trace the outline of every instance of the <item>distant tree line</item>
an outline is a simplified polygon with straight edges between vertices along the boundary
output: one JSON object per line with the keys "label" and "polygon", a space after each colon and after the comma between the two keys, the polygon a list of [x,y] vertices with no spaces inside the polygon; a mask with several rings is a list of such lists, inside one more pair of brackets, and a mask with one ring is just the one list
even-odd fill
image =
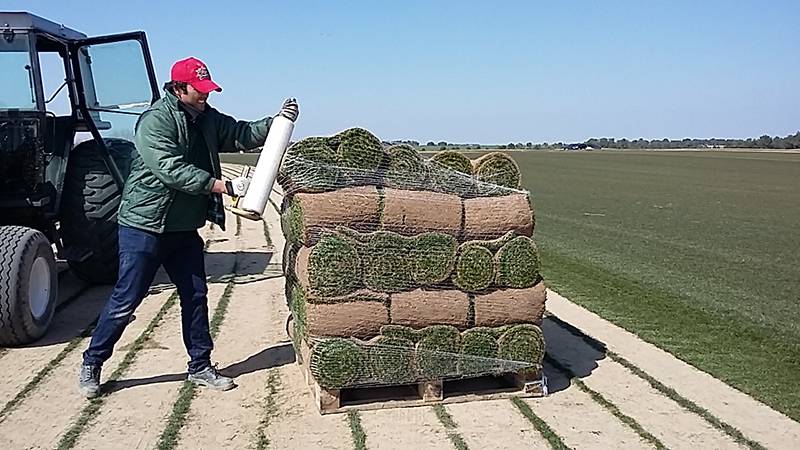
{"label": "distant tree line", "polygon": [[692,139],[686,138],[681,140],[657,139],[652,140],[640,139],[633,140],[608,138],[594,138],[588,140],[584,143],[591,147],[600,148],[639,149],[666,149],[689,148],[748,148],[771,149],[793,149],[800,148],[800,132],[783,137],[763,135],[758,138],[736,139]]}
{"label": "distant tree line", "polygon": [[[430,149],[464,149],[468,150],[491,149],[509,149],[538,150],[587,148],[644,149],[716,148],[743,148],[766,149],[800,149],[800,130],[796,133],[785,137],[763,135],[758,138],[736,139],[695,139],[685,138],[680,140],[660,139],[647,140],[642,138],[633,140],[609,138],[592,138],[582,143],[567,144],[562,142],[550,143],[542,143],[522,142],[496,145],[492,144],[471,144],[428,141],[424,146]],[[419,142],[410,140],[391,141],[392,144],[403,143],[419,146]]]}

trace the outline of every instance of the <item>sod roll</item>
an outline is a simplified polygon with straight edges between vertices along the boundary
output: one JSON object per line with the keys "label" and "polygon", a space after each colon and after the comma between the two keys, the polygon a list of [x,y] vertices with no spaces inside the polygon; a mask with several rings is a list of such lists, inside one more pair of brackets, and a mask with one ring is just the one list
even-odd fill
{"label": "sod roll", "polygon": [[380,183],[380,172],[388,158],[379,139],[367,130],[360,128],[350,128],[339,133],[330,138],[328,143],[334,148],[346,176],[356,184],[370,184],[375,185]]}
{"label": "sod roll", "polygon": [[412,291],[396,293],[391,295],[391,316],[393,324],[406,326],[414,328],[422,328],[431,325],[450,325],[463,330],[468,326],[469,304],[469,295],[457,290],[429,290],[417,289]]}
{"label": "sod roll", "polygon": [[459,366],[458,370],[461,375],[479,375],[495,371],[498,364],[497,358],[498,354],[498,342],[489,329],[485,328],[473,328],[466,331],[461,334],[461,355],[459,359]]}
{"label": "sod roll", "polygon": [[333,191],[321,193],[299,193],[295,195],[289,208],[289,223],[293,242],[298,242],[308,246],[313,246],[324,229],[341,226],[362,232],[369,232],[374,231],[378,228],[379,220],[379,195],[377,189],[373,186],[361,186],[340,189]]}
{"label": "sod roll", "polygon": [[414,148],[407,144],[389,146],[386,150],[388,157],[388,164],[384,178],[384,185],[388,187],[411,190],[426,190],[428,182],[428,168],[424,160]]}
{"label": "sod roll", "polygon": [[460,152],[446,150],[435,153],[430,159],[432,165],[443,167],[464,174],[469,175],[473,175],[473,163],[467,156]]}
{"label": "sod roll", "polygon": [[411,240],[395,233],[379,231],[371,234],[362,251],[364,284],[370,289],[381,292],[398,292],[412,288],[414,284],[411,275],[412,267],[411,260],[408,256],[411,250]]}
{"label": "sod roll", "polygon": [[367,368],[365,351],[362,347],[349,340],[341,338],[321,339],[315,343],[311,352],[310,361],[310,370],[316,381],[320,386],[330,389],[338,389],[355,383],[364,376]]}
{"label": "sod roll", "polygon": [[381,229],[396,232],[405,236],[411,236],[425,232],[440,232],[459,237],[461,231],[462,213],[461,199],[454,195],[425,191],[402,190],[388,188],[384,190],[384,204],[381,219]]}
{"label": "sod roll", "polygon": [[380,334],[381,327],[389,324],[388,295],[365,290],[360,290],[342,297],[311,297],[300,287],[295,287],[297,293],[294,297],[304,301],[306,332],[308,336],[315,337],[331,336],[344,337],[356,337],[362,339],[368,339]]}
{"label": "sod roll", "polygon": [[337,233],[328,232],[323,234],[316,245],[312,247],[303,247],[298,251],[296,269],[297,279],[312,295],[320,297],[335,297],[349,294],[361,286],[361,264],[355,244],[349,239]]}
{"label": "sod roll", "polygon": [[511,231],[519,235],[531,236],[534,228],[533,215],[527,194],[517,193],[500,197],[487,197],[463,199],[464,213],[464,231],[463,236],[465,240],[486,240],[499,238]]}
{"label": "sod roll", "polygon": [[539,369],[542,363],[545,351],[545,345],[543,333],[538,326],[529,324],[512,326],[499,338],[498,342],[499,346],[498,353],[500,359],[529,363],[535,365],[527,372],[536,373]]}
{"label": "sod roll", "polygon": [[411,278],[416,285],[425,286],[439,285],[449,278],[454,268],[457,242],[453,236],[439,232],[421,233],[412,239],[410,255],[411,261]]}
{"label": "sod roll", "polygon": [[422,336],[416,346],[417,354],[417,364],[420,375],[423,379],[433,379],[449,377],[457,374],[459,356],[461,348],[461,337],[459,332],[455,327],[443,325],[426,327],[422,332]]}
{"label": "sod roll", "polygon": [[307,303],[302,286],[294,285],[289,290],[292,299],[290,303],[290,309],[292,317],[293,330],[292,331],[292,340],[294,348],[298,355],[300,352],[300,345],[307,335],[306,310]]}
{"label": "sod roll", "polygon": [[418,331],[406,326],[392,324],[390,325],[386,325],[381,328],[380,332],[382,336],[390,337],[408,340],[416,344],[422,336]]}
{"label": "sod roll", "polygon": [[320,137],[310,137],[299,141],[288,148],[280,170],[278,180],[286,196],[290,196],[297,192],[317,192],[336,189],[346,184],[344,176],[340,169],[339,159],[328,138]]}
{"label": "sod roll", "polygon": [[453,283],[460,289],[467,292],[476,292],[481,291],[489,287],[495,278],[495,272],[493,258],[493,253],[485,247],[475,242],[469,242],[462,244],[459,248],[453,275]]}
{"label": "sod roll", "polygon": [[471,162],[474,176],[481,184],[479,185],[484,194],[493,195],[504,195],[520,188],[521,182],[521,175],[519,167],[513,159],[509,155],[499,152],[492,152],[484,155]]}
{"label": "sod roll", "polygon": [[482,293],[474,295],[474,313],[475,325],[481,327],[498,327],[510,324],[541,324],[546,302],[546,288],[544,282],[540,282],[533,287],[522,289],[499,289],[486,293]]}
{"label": "sod roll", "polygon": [[530,238],[526,236],[518,236],[502,246],[495,255],[495,264],[497,268],[496,285],[501,286],[515,288],[527,288],[532,286],[538,282],[541,278],[540,273],[540,258],[538,248],[535,242]]}
{"label": "sod roll", "polygon": [[409,383],[415,381],[416,377],[414,344],[411,340],[395,337],[381,336],[369,342],[368,350],[370,369],[374,382],[387,385]]}

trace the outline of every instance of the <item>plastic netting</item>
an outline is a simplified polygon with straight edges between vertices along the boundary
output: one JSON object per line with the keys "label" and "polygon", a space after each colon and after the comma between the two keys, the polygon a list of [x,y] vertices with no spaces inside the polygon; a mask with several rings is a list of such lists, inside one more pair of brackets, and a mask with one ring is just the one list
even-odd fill
{"label": "plastic netting", "polygon": [[308,137],[289,147],[277,179],[284,193],[280,223],[286,240],[283,265],[286,278],[286,294],[293,317],[295,347],[310,346],[310,368],[319,384],[329,388],[410,383],[421,380],[476,376],[540,369],[545,343],[540,328],[546,298],[537,243],[532,239],[535,223],[530,193],[522,189],[520,169],[510,156],[494,151],[472,159],[464,153],[445,151],[425,156],[409,145],[385,145],[375,136],[362,128],[352,128],[328,137]]}

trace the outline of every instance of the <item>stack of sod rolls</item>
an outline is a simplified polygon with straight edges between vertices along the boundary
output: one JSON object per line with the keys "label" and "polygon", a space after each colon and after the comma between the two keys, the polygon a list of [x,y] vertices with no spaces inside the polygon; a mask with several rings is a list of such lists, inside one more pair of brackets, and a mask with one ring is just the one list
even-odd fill
{"label": "stack of sod rolls", "polygon": [[535,223],[529,193],[521,189],[520,169],[509,156],[495,151],[471,160],[466,154],[449,151],[437,153],[426,159],[410,145],[384,146],[378,138],[362,128],[353,128],[329,137],[314,137],[301,140],[289,147],[278,177],[284,193],[280,223],[286,240],[283,259],[287,298],[293,317],[293,338],[296,348],[310,346],[310,368],[318,383],[327,388],[410,383],[424,380],[474,376],[524,370],[538,371],[544,352],[544,340],[540,328],[547,293],[540,272],[539,250],[532,237]]}

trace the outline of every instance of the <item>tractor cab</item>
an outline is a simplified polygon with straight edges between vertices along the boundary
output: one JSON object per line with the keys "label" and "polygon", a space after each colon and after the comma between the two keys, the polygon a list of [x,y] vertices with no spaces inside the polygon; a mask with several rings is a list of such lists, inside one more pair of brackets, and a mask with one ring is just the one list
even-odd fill
{"label": "tractor cab", "polygon": [[134,151],[133,130],[138,116],[160,96],[145,34],[140,31],[93,37],[26,12],[0,12],[0,138],[0,266],[15,265],[9,277],[0,276],[0,297],[0,314],[11,318],[11,325],[0,321],[0,345],[22,344],[42,336],[51,319],[57,295],[55,256],[66,261],[78,277],[94,283],[110,283],[116,279],[116,209]]}

